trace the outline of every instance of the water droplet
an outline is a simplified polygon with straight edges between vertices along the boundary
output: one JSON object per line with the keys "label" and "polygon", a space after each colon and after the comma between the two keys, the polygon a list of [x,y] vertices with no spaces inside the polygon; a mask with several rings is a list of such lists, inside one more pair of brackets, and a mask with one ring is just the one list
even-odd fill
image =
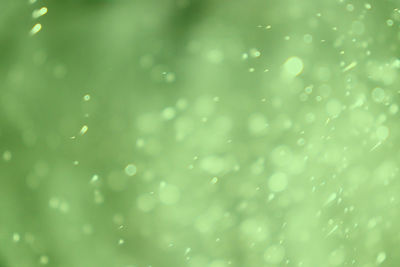
{"label": "water droplet", "polygon": [[307,86],[304,90],[306,92],[304,93],[311,94],[313,90],[313,88],[315,86],[312,85]]}
{"label": "water droplet", "polygon": [[279,264],[284,258],[285,254],[285,250],[283,246],[279,245],[272,245],[268,247],[264,253],[264,259],[267,263],[274,264]]}
{"label": "water droplet", "polygon": [[393,20],[389,19],[386,21],[387,26],[391,27],[391,26],[395,25],[394,24]]}
{"label": "water droplet", "polygon": [[83,233],[87,235],[89,235],[93,233],[93,227],[89,224],[85,224],[84,226],[83,224],[82,231]]}
{"label": "water droplet", "polygon": [[305,139],[303,138],[299,138],[297,142],[297,143],[299,146],[303,146],[305,143]]}
{"label": "water droplet", "polygon": [[42,255],[41,257],[40,255],[39,263],[43,265],[47,265],[49,263],[49,259],[46,255]]}
{"label": "water droplet", "polygon": [[281,172],[277,172],[270,176],[268,180],[268,185],[269,189],[273,192],[280,192],[285,190],[288,184],[287,174]]}
{"label": "water droplet", "polygon": [[303,62],[299,57],[294,57],[291,57],[286,60],[283,66],[284,68],[284,70],[289,77],[295,77],[301,74],[303,70],[304,67]]}
{"label": "water droplet", "polygon": [[382,88],[378,87],[377,87],[373,89],[372,94],[372,99],[376,102],[383,102],[385,98],[386,97],[385,92]]}
{"label": "water droplet", "polygon": [[214,50],[211,50],[206,53],[206,57],[208,61],[212,63],[217,64],[222,62],[224,58],[224,55],[222,51],[217,49],[212,49]]}
{"label": "water droplet", "polygon": [[326,105],[326,109],[327,115],[333,118],[334,118],[338,117],[342,110],[342,106],[341,102],[336,99],[330,99]]}
{"label": "water droplet", "polygon": [[13,241],[15,242],[19,242],[20,240],[20,235],[18,233],[14,233],[12,237]]}
{"label": "water droplet", "polygon": [[360,35],[362,35],[364,33],[365,29],[364,23],[360,21],[354,21],[352,24],[352,30],[355,34]]}
{"label": "water droplet", "polygon": [[397,113],[399,109],[397,104],[392,104],[389,108],[389,112],[393,115]]}
{"label": "water droplet", "polygon": [[324,206],[327,206],[328,205],[336,199],[337,195],[336,193],[332,193],[327,199],[324,204]]}
{"label": "water droplet", "polygon": [[343,69],[343,72],[346,72],[356,67],[357,66],[357,62],[355,61],[352,62],[347,66]]}
{"label": "water droplet", "polygon": [[346,10],[350,12],[354,11],[354,5],[351,4],[347,4],[346,6]]}
{"label": "water droplet", "polygon": [[260,113],[258,113],[250,115],[248,122],[248,126],[249,132],[253,135],[262,135],[266,133],[267,132],[268,124],[266,117],[264,115]]}
{"label": "water droplet", "polygon": [[254,48],[253,48],[251,49],[250,50],[250,56],[254,58],[257,58],[261,56],[261,52],[258,50]]}
{"label": "water droplet", "polygon": [[385,252],[381,252],[377,255],[376,262],[377,264],[381,264],[384,260],[385,262],[386,257],[386,253]]}
{"label": "water droplet", "polygon": [[178,202],[180,198],[180,191],[178,187],[174,185],[170,184],[163,183],[160,185],[159,196],[160,200],[163,204],[170,205],[174,204]]}
{"label": "water droplet", "polygon": [[84,135],[88,130],[88,126],[87,125],[83,125],[80,131],[80,135]]}
{"label": "water droplet", "polygon": [[90,182],[92,183],[96,183],[98,181],[99,177],[99,176],[95,174],[96,175],[93,175]]}
{"label": "water droplet", "polygon": [[136,204],[139,210],[143,211],[144,212],[148,212],[154,209],[155,205],[156,205],[156,201],[152,195],[148,194],[144,194],[137,197]]}
{"label": "water droplet", "polygon": [[179,110],[183,110],[187,108],[188,105],[188,101],[186,99],[182,98],[177,101],[176,106]]}
{"label": "water droplet", "polygon": [[145,143],[144,139],[140,138],[139,137],[136,141],[136,145],[138,148],[142,148],[145,144]]}
{"label": "water droplet", "polygon": [[41,8],[33,11],[32,16],[35,20],[36,19],[46,14],[48,11],[47,7],[43,7]]}
{"label": "water droplet", "polygon": [[34,35],[38,33],[42,28],[42,25],[39,23],[38,23],[34,25],[30,32],[30,35]]}
{"label": "water droplet", "polygon": [[94,192],[94,201],[96,204],[100,204],[104,202],[104,198],[102,193],[100,191],[96,190]]}
{"label": "water droplet", "polygon": [[376,131],[376,135],[379,140],[382,141],[388,138],[389,134],[389,128],[383,125],[382,125],[378,127]]}
{"label": "water droplet", "polygon": [[91,98],[92,97],[88,94],[87,94],[83,96],[83,100],[85,101],[89,101]]}
{"label": "water droplet", "polygon": [[307,44],[311,44],[313,39],[312,35],[310,34],[305,34],[303,37],[303,41]]}
{"label": "water droplet", "polygon": [[163,119],[168,120],[170,120],[174,118],[176,114],[176,112],[174,108],[172,107],[168,107],[166,108],[162,111],[162,115]]}
{"label": "water droplet", "polygon": [[330,265],[337,266],[342,266],[342,265],[345,260],[345,253],[344,249],[340,248],[331,252],[331,253],[329,256],[328,260],[330,264]]}
{"label": "water droplet", "polygon": [[130,176],[134,176],[137,172],[137,167],[133,164],[129,164],[125,167],[125,171],[126,175]]}
{"label": "water droplet", "polygon": [[7,150],[3,152],[3,160],[6,161],[10,161],[12,159],[12,155],[10,151],[8,150]]}
{"label": "water droplet", "polygon": [[170,72],[165,74],[165,78],[166,82],[171,83],[175,81],[176,79],[176,77],[174,73]]}

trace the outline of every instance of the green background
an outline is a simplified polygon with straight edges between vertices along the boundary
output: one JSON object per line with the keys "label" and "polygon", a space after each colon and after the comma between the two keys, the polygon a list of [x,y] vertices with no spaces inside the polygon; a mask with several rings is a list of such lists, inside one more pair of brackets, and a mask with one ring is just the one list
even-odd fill
{"label": "green background", "polygon": [[[399,24],[400,20],[399,1],[275,0],[107,0],[22,1],[2,0],[0,4],[0,267],[29,266],[213,267],[282,266],[295,267],[338,266],[399,266],[400,221],[399,142]],[[32,19],[32,12],[46,6],[49,13]],[[36,23],[42,24],[42,30],[33,35],[29,32]]]}

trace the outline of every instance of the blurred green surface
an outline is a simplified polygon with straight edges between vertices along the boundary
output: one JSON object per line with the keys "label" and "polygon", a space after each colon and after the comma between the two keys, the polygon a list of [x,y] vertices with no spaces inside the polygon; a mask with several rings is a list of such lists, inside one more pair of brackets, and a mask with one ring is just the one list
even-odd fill
{"label": "blurred green surface", "polygon": [[[0,9],[0,267],[43,266],[150,267],[251,267],[400,266],[399,115],[399,45],[400,1],[294,0],[133,0],[29,1],[1,0]],[[43,6],[48,9],[47,14],[33,18]],[[33,35],[31,30],[39,22],[42,29]]]}

